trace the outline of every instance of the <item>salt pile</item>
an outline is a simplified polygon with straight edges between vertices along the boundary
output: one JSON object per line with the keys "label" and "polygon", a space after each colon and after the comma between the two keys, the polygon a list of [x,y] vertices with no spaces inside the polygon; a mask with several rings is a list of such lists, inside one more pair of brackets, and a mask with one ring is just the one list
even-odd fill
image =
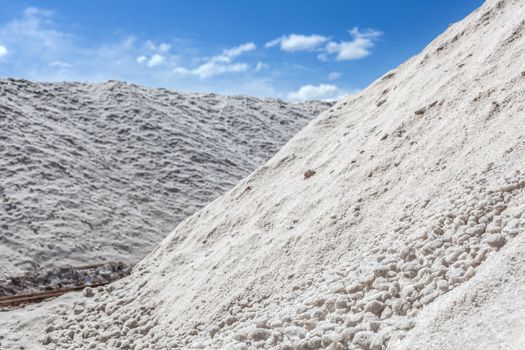
{"label": "salt pile", "polygon": [[[57,266],[68,264],[75,266],[100,263],[105,261],[132,264],[144,257],[181,221],[227,190],[273,155],[281,146],[330,104],[322,102],[291,104],[278,100],[208,94],[185,94],[163,89],[151,89],[131,84],[113,81],[100,84],[61,83],[35,83],[23,80],[3,79],[0,84],[0,296],[9,289],[1,279],[46,267],[46,274]],[[24,278],[28,283],[38,279],[31,274]]]}
{"label": "salt pile", "polygon": [[[152,253],[137,265],[130,276],[114,284],[36,307],[21,315],[12,312],[1,315],[2,320],[15,319],[3,333],[3,346],[40,344],[57,349],[375,349],[521,349],[525,341],[525,237],[525,12],[525,4],[519,0],[489,1],[465,19],[453,25],[415,57],[379,79],[364,91],[343,100],[309,124],[272,158],[233,189],[181,223]],[[21,334],[34,334],[30,341]]]}

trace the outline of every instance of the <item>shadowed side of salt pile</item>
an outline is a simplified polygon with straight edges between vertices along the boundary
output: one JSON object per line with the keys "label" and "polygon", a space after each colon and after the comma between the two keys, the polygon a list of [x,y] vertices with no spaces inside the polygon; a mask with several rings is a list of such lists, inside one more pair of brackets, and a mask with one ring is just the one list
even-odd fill
{"label": "shadowed side of salt pile", "polygon": [[40,83],[14,79],[0,79],[0,280],[30,272],[45,274],[54,268],[116,262],[121,261],[130,267],[142,258],[183,219],[232,187],[241,179],[267,160],[295,133],[332,104],[314,101],[294,104],[275,99],[260,99],[251,97],[180,93],[164,89],[154,89],[113,80],[98,84],[72,83]]}

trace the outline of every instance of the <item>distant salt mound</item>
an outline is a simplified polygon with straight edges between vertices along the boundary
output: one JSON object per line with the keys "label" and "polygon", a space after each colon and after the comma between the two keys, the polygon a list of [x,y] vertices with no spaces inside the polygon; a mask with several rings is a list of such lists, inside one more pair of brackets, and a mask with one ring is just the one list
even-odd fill
{"label": "distant salt mound", "polygon": [[[231,190],[183,222],[122,281],[75,296],[68,296],[24,312],[0,314],[5,331],[0,333],[7,348],[22,345],[53,348],[156,349],[328,349],[332,350],[433,349],[522,349],[525,341],[525,176],[525,4],[522,0],[489,1],[461,22],[452,25],[419,54],[357,94],[344,99],[309,124],[267,162]],[[21,335],[33,335],[28,341],[20,340]]]}
{"label": "distant salt mound", "polygon": [[322,111],[330,107],[330,103],[318,102],[291,104],[279,100],[209,94],[185,94],[163,89],[153,89],[115,81],[98,84],[60,83],[35,83],[22,80],[2,79],[0,87],[0,278],[43,267],[70,264],[75,266],[110,261],[136,262],[144,256],[171,230],[182,220],[230,188],[270,157],[293,135]]}

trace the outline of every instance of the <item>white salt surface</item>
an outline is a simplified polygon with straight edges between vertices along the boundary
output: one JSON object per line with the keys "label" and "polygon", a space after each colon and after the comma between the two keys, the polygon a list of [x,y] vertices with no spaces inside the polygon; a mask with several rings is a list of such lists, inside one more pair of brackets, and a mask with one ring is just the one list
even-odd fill
{"label": "white salt surface", "polygon": [[209,94],[185,94],[163,89],[151,89],[131,84],[112,81],[100,84],[59,83],[45,84],[4,78],[0,83],[0,278],[32,270],[66,264],[79,265],[99,263],[105,261],[122,261],[131,265],[141,259],[182,220],[230,188],[273,155],[294,134],[330,105],[324,102],[288,103],[279,100]]}
{"label": "white salt surface", "polygon": [[310,123],[273,157],[234,188],[180,224],[152,253],[139,263],[130,276],[87,297],[80,294],[40,305],[32,310],[0,314],[2,345],[8,348],[20,345],[61,349],[326,349],[336,350],[427,349],[523,349],[525,311],[522,298],[524,289],[525,177],[525,2],[516,0],[489,1],[465,19],[453,25],[415,57],[383,76],[362,92],[345,99]]}

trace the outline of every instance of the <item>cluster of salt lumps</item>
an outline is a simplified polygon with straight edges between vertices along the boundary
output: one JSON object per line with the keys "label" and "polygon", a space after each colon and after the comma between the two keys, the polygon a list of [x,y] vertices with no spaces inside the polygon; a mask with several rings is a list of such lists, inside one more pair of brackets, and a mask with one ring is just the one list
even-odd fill
{"label": "cluster of salt lumps", "polygon": [[[430,199],[423,199],[400,219],[401,223],[396,229],[397,243],[368,251],[368,261],[339,266],[335,271],[320,278],[304,291],[297,290],[279,298],[269,298],[253,303],[243,300],[218,322],[210,325],[197,325],[181,337],[167,337],[157,327],[156,316],[145,317],[143,312],[151,309],[145,304],[142,310],[128,310],[124,313],[115,312],[121,306],[130,302],[123,294],[114,293],[112,303],[93,303],[86,309],[86,301],[78,302],[73,310],[74,316],[62,316],[64,322],[50,326],[45,343],[53,344],[55,339],[66,339],[59,344],[67,348],[78,337],[93,348],[102,342],[111,347],[125,349],[162,349],[166,348],[223,349],[363,349],[376,350],[385,349],[393,339],[401,339],[414,325],[414,319],[425,305],[473,277],[478,266],[525,227],[525,204],[515,200],[525,186],[525,180],[518,171],[505,185],[495,190],[487,190],[483,184],[476,187],[462,188],[433,207],[429,206]],[[78,326],[77,321],[84,319],[96,322],[99,311],[107,317],[113,314],[112,321],[101,321],[94,329],[82,329],[82,323]],[[415,211],[426,207],[426,217]]]}

